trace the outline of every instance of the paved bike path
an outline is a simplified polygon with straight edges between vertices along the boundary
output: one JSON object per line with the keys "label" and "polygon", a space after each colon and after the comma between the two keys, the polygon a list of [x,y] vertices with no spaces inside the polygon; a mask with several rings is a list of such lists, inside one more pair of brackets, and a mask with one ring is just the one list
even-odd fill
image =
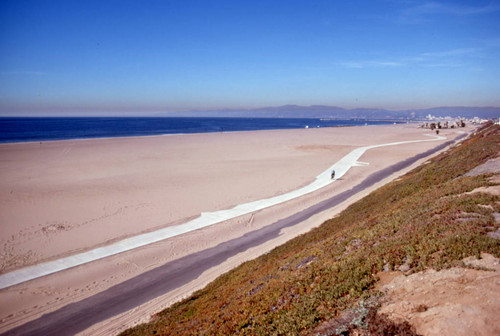
{"label": "paved bike path", "polygon": [[[127,238],[112,244],[52,261],[42,263],[0,275],[0,289],[6,288],[27,281],[74,267],[134,249],[195,230],[219,223],[237,217],[264,209],[296,198],[315,191],[326,186],[345,175],[350,168],[362,164],[357,161],[367,150],[382,147],[414,143],[423,142],[445,140],[443,136],[429,135],[433,138],[428,139],[397,142],[360,147],[352,151],[322,173],[318,175],[314,181],[308,185],[290,192],[273,197],[242,204],[230,209],[203,213],[197,218],[179,225],[167,227],[154,231]],[[336,171],[335,178],[331,179],[331,170]]]}

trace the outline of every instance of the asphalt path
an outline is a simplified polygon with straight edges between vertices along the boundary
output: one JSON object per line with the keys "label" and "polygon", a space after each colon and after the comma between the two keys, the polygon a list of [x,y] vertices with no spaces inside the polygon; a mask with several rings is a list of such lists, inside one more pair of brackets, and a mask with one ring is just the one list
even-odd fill
{"label": "asphalt path", "polygon": [[[169,226],[153,231],[129,237],[111,244],[61,258],[33,265],[0,275],[0,290],[17,284],[74,267],[124,252],[170,238],[195,230],[212,225],[247,214],[256,212],[265,208],[286,202],[318,190],[332,183],[346,174],[351,167],[365,165],[357,160],[368,150],[382,147],[430,141],[444,140],[445,137],[430,135],[434,139],[404,141],[359,147],[353,150],[316,177],[310,184],[283,194],[237,205],[233,208],[201,213],[199,217],[178,225]],[[336,173],[336,177],[332,180],[331,175],[333,169]]]}
{"label": "asphalt path", "polygon": [[258,246],[279,236],[282,229],[293,226],[309,218],[314,215],[337,205],[387,177],[436,152],[448,146],[467,134],[463,134],[453,140],[440,144],[434,148],[369,175],[366,179],[351,189],[336,195],[295,214],[260,229],[247,233],[242,236],[220,244],[216,246],[181,258],[167,263],[78,302],[72,303],[59,309],[4,333],[1,335],[72,335],[85,330],[95,324],[130,310],[169,292],[196,279],[205,271],[250,248]]}

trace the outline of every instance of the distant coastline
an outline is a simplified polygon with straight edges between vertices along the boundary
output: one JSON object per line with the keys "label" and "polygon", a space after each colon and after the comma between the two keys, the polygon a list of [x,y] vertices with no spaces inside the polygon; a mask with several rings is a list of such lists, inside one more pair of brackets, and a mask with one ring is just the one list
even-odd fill
{"label": "distant coastline", "polygon": [[465,118],[472,118],[476,117],[485,119],[498,118],[500,115],[500,107],[490,106],[445,106],[417,109],[396,109],[392,110],[381,108],[368,107],[364,108],[347,108],[335,106],[321,105],[299,106],[301,105],[285,105],[281,106],[271,106],[249,109],[226,109],[204,110],[196,110],[177,112],[160,113],[156,116],[204,117],[247,117],[270,118],[306,118],[335,119],[392,120],[404,121],[411,120],[424,120],[430,115],[438,117]]}

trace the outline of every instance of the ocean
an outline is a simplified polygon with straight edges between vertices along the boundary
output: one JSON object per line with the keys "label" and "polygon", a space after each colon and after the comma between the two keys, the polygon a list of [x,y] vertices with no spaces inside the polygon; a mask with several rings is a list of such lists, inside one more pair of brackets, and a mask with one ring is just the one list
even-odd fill
{"label": "ocean", "polygon": [[0,143],[25,142],[34,142],[54,140],[141,136],[171,134],[180,134],[245,131],[308,128],[390,124],[394,122],[386,121],[348,120],[334,120],[291,118],[225,118],[147,117],[70,117],[30,118],[4,117],[0,120]]}

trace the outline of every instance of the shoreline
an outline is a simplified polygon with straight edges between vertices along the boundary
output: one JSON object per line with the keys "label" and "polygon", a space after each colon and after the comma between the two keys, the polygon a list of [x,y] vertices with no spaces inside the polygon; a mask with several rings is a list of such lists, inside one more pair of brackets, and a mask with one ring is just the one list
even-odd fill
{"label": "shoreline", "polygon": [[[20,140],[14,140],[0,141],[0,145],[6,144],[43,143],[60,141],[87,140],[102,140],[122,138],[132,138],[151,137],[162,136],[185,135],[195,135],[217,133],[228,133],[251,132],[265,131],[288,130],[308,129],[308,124],[303,127],[279,128],[260,129],[240,130],[229,131],[219,130],[200,132],[191,132],[187,133],[183,132],[175,133],[165,133],[137,135],[120,135],[114,136],[92,137],[53,139],[49,138],[45,139],[33,140],[28,141]],[[409,122],[401,121],[369,120],[355,120],[333,119],[309,118],[255,118],[207,117],[206,118],[201,117],[192,119],[260,119],[264,120],[269,119],[277,120],[282,119],[312,120],[317,121],[338,121],[377,122],[382,124],[366,125],[338,125],[315,127],[310,129],[323,128],[350,127],[376,126],[380,126],[398,124],[410,124],[418,122],[416,121]],[[8,117],[1,118],[2,119],[96,119],[96,117],[28,117],[24,118]],[[187,119],[183,117],[111,117],[106,119],[175,119]]]}
{"label": "shoreline", "polygon": [[[43,175],[52,184],[67,186],[68,192],[47,193],[47,185],[41,187],[44,192],[36,198],[19,197],[20,210],[31,204],[39,222],[45,215],[50,225],[43,227],[47,231],[35,230],[24,222],[25,227],[17,228],[23,235],[14,233],[18,246],[28,247],[40,238],[45,253],[63,251],[68,241],[87,246],[98,237],[103,241],[119,232],[126,235],[147,231],[159,226],[167,226],[201,212],[199,208],[222,209],[267,195],[272,196],[308,183],[316,175],[355,147],[376,143],[386,143],[428,133],[410,124],[345,128],[330,128],[266,131],[255,136],[252,132],[236,133],[207,133],[190,137],[163,137],[144,139],[122,139],[118,141],[96,141],[93,146],[79,142],[53,143],[38,154],[36,144],[6,154],[12,155],[1,168],[8,169],[14,162],[17,169],[11,169],[10,173],[25,179],[29,172],[37,172],[36,168],[22,168],[27,163],[39,162],[39,168],[58,170],[53,174]],[[427,144],[410,144],[389,149],[379,148],[363,155],[362,160],[371,165],[355,167],[336,185],[276,206],[141,248],[5,289],[0,291],[0,302],[17,302],[8,309],[0,311],[0,331],[9,329],[69,303],[78,301],[155,267],[267,225],[349,188],[367,174],[436,144],[431,141]],[[87,215],[97,220],[84,225],[68,225],[59,230],[50,218],[53,214],[49,204],[66,201],[66,206],[86,200],[84,206],[73,209],[71,220],[77,222]],[[460,133],[455,130],[441,133],[452,139]],[[296,233],[310,228],[311,223],[292,230]],[[61,172],[76,169],[77,173],[66,177]],[[37,179],[33,175],[28,186],[36,186]],[[58,211],[55,218],[63,219],[65,212]],[[196,286],[205,281],[207,275],[202,275]],[[2,196],[3,202],[10,196],[7,190]],[[100,197],[94,188],[98,188],[105,198]],[[80,171],[86,171],[88,178],[83,178]],[[145,199],[159,203],[144,204]],[[9,176],[2,175],[4,185]],[[178,215],[167,215],[175,209]],[[169,298],[160,300],[171,302],[174,296]],[[102,213],[115,216],[97,216]],[[160,156],[151,155],[159,150]],[[68,244],[74,250],[76,244]],[[123,157],[127,165],[123,166]],[[133,201],[135,206],[127,204]]]}
{"label": "shoreline", "polygon": [[[121,167],[117,166],[115,162],[108,162],[101,164],[98,160],[93,158],[100,150],[97,148],[104,145],[111,146],[106,154],[113,155],[115,151],[119,152],[119,158],[124,160],[124,163],[129,164],[127,151],[129,144],[136,146],[141,143],[141,154],[133,154],[136,155],[144,155],[144,152],[151,150],[150,145],[154,144],[157,148],[155,150],[162,150],[157,146],[168,145],[163,140],[169,138],[177,140],[176,144],[184,144],[189,141],[189,150],[193,150],[192,146],[201,146],[200,142],[210,138],[217,138],[216,146],[221,146],[221,141],[225,141],[226,135],[231,138],[256,139],[254,136],[271,135],[278,135],[280,140],[285,141],[280,135],[282,134],[286,136],[290,131],[293,134],[299,134],[304,137],[310,137],[315,138],[311,132],[321,133],[326,132],[327,134],[331,132],[336,133],[335,130],[341,130],[345,133],[346,128],[339,128],[335,127],[331,128],[300,129],[284,130],[267,130],[236,132],[186,134],[191,136],[189,138],[183,135],[151,136],[111,138],[95,139],[67,140],[48,142],[46,147],[51,148],[40,147],[35,143],[19,143],[17,147],[26,147],[29,151],[28,163],[23,162],[22,165],[32,164],[34,160],[41,160],[36,158],[32,158],[30,154],[37,154],[40,150],[43,154],[47,151],[56,152],[55,159],[42,156],[41,161],[49,160],[49,169],[66,171],[69,176],[68,178],[63,177],[63,181],[51,171],[42,172],[38,170],[31,169],[30,173],[34,175],[27,177],[28,181],[19,181],[27,176],[17,177],[17,181],[14,181],[14,185],[18,182],[25,184],[30,188],[35,182],[31,180],[38,178],[39,180],[50,179],[47,183],[44,181],[37,182],[41,184],[35,191],[30,191],[32,194],[30,202],[36,201],[32,198],[39,197],[46,198],[44,194],[47,193],[46,187],[50,187],[54,184],[66,184],[67,188],[71,188],[70,195],[77,195],[85,201],[89,201],[87,194],[72,189],[84,187],[88,182],[83,183],[74,179],[81,180],[83,176],[78,172],[70,172],[68,169],[78,168],[78,162],[73,162],[80,159],[81,154],[77,153],[73,153],[76,147],[83,147],[87,152],[82,159],[82,162],[91,165],[85,170],[92,170],[94,174],[98,174],[98,176],[89,176],[89,180],[93,183],[88,187],[99,190],[103,187],[100,185],[102,178],[116,178],[116,174],[121,174]],[[315,180],[314,176],[321,172],[326,175],[324,170],[332,164],[333,159],[325,159],[325,154],[329,152],[336,151],[333,147],[329,147],[321,145],[303,146],[289,148],[295,152],[298,150],[309,166],[316,164],[307,159],[313,152],[316,158],[322,157],[322,162],[320,166],[316,165],[316,173],[310,174],[301,174],[302,182],[296,184],[293,175],[290,179],[291,184],[284,190],[281,182],[274,181],[277,188],[274,192],[259,193],[263,196],[254,195],[250,200],[247,196],[242,199],[254,201],[276,196],[301,188]],[[211,209],[204,207],[200,207],[198,211],[189,211],[190,215],[176,216],[167,225],[163,224],[153,225],[139,231],[134,229],[135,233],[112,235],[98,243],[93,245],[97,248],[106,246],[110,241],[113,242],[139,234],[152,232],[162,227],[167,227],[173,225],[177,225],[191,218],[197,217],[200,213],[231,208],[246,202],[242,201],[238,202],[232,201],[225,205],[221,205],[214,208],[210,206]],[[61,211],[59,206],[53,202],[60,202],[62,206],[66,200],[57,195],[60,191],[61,186],[54,186],[56,195],[52,196],[48,199],[55,213],[48,213],[46,210],[44,217],[47,217],[47,223],[53,223],[55,225],[43,226],[42,230],[45,235],[50,235],[54,233],[64,233],[72,228],[63,222],[57,225],[58,219],[57,213]],[[0,197],[0,210],[5,209],[4,214],[10,213],[12,209],[8,209],[4,207],[6,201],[10,203],[11,199],[15,199],[15,189],[6,187],[4,191],[4,197]],[[284,173],[288,178],[287,167],[289,163],[289,159],[287,159],[278,167],[282,174],[277,171],[277,167],[273,163],[274,176],[278,175],[282,181]],[[148,168],[149,163],[145,164],[139,163],[138,169],[134,169],[132,177],[142,179],[142,169]],[[188,179],[183,181],[183,187],[187,187],[186,183],[192,184],[192,177],[200,178],[200,182],[204,182],[203,176],[199,177],[199,171],[195,171],[189,175]],[[61,256],[69,255],[88,250],[90,249],[82,245],[79,247],[72,246],[70,250]],[[380,127],[385,127],[392,128],[398,125],[376,125],[372,126],[354,126],[358,131],[362,131],[367,127],[377,129]],[[343,151],[339,151],[334,157],[341,158],[350,148],[354,148],[355,144],[343,145]],[[201,162],[204,164],[211,163],[212,160],[223,160],[224,153],[218,153],[219,158],[212,158],[210,154]],[[114,202],[113,197],[122,198],[118,195],[108,195],[108,190],[101,190],[106,193],[105,197],[102,201],[109,202]],[[125,179],[118,181],[117,187],[123,188],[132,181]],[[5,184],[9,185],[12,179],[8,178],[6,173],[0,181],[0,185]],[[198,153],[206,152],[206,149],[213,150],[211,143],[201,147]],[[26,209],[26,205],[23,199],[20,199],[19,211]],[[268,173],[266,167],[258,168],[259,175]],[[243,172],[238,174],[235,178],[251,178]],[[57,162],[66,157],[69,156],[68,161],[62,166]],[[55,255],[53,257],[49,256],[41,259],[41,262],[49,261],[54,259]],[[183,149],[172,148],[173,151],[182,156]],[[261,178],[252,173],[252,179],[261,182]],[[83,223],[99,220],[99,217],[92,217]],[[10,146],[0,146],[0,154],[2,154],[2,149],[9,149]],[[0,274],[5,273],[5,266],[0,267]],[[282,151],[283,143],[279,143],[277,150]],[[109,173],[101,174],[101,170],[109,170],[113,170]],[[77,207],[72,199],[68,206]],[[198,187],[191,185],[191,191],[197,191]],[[29,217],[29,221],[40,221],[40,219]],[[278,154],[274,149],[267,156]],[[25,221],[18,220],[16,224],[12,221],[12,225],[17,225]],[[156,175],[161,176],[166,174],[159,170]],[[211,191],[216,185],[210,184],[208,191]],[[168,159],[157,163],[162,165],[169,161]],[[220,182],[225,181],[224,176],[219,176]],[[149,183],[157,183],[153,176]],[[240,195],[241,188],[238,188],[235,192]],[[302,167],[298,167],[293,169],[295,173]],[[253,186],[254,190],[263,191],[257,187]],[[109,213],[105,213],[100,216],[108,217]],[[256,144],[260,147],[260,140],[256,140]],[[242,158],[246,157],[247,155],[239,153]],[[182,161],[180,169],[185,169]],[[39,208],[35,208],[34,211],[43,211]],[[170,180],[171,176],[168,173],[166,177]],[[7,271],[13,270],[12,267],[8,267]],[[69,218],[74,217],[73,214],[69,214]],[[296,153],[290,153],[294,158]],[[179,192],[182,186],[177,186]],[[6,190],[11,189],[10,195]],[[227,195],[232,199],[234,195]],[[264,165],[264,160],[259,162]],[[249,187],[249,182],[244,185]],[[23,227],[18,230],[23,232]],[[41,162],[43,166],[47,162]],[[0,173],[3,171],[0,165]],[[201,202],[207,203],[206,199]],[[31,263],[26,264],[23,265],[29,266]],[[418,129],[417,133],[422,133]],[[83,140],[93,140],[91,141],[81,141]],[[250,159],[249,164],[254,159]],[[237,166],[242,166],[239,162]],[[219,168],[224,168],[222,164]],[[168,190],[166,194],[171,194]],[[9,221],[8,217],[3,217]],[[259,154],[254,156],[258,158]],[[296,142],[300,143],[300,139]],[[268,157],[265,161],[269,161]],[[195,162],[199,161],[195,158]],[[11,161],[9,157],[8,161]],[[241,168],[246,169],[246,167]]]}
{"label": "shoreline", "polygon": [[[375,148],[423,142],[444,140],[444,137],[434,136],[436,139],[426,139],[375,145],[357,148],[316,177],[314,181],[303,187],[271,198],[258,200],[248,203],[238,205],[230,209],[226,209],[213,212],[204,212],[198,217],[185,223],[131,237],[96,249],[36,265],[0,275],[0,289],[7,288],[31,280],[104,258],[138,248],[212,225],[283,203],[316,191],[343,177],[349,169],[362,163],[357,161],[366,151]],[[328,179],[331,170],[336,171],[336,177]],[[439,149],[432,149],[429,151],[436,151]],[[445,147],[450,143],[444,143]],[[438,148],[444,145],[439,145]]]}

